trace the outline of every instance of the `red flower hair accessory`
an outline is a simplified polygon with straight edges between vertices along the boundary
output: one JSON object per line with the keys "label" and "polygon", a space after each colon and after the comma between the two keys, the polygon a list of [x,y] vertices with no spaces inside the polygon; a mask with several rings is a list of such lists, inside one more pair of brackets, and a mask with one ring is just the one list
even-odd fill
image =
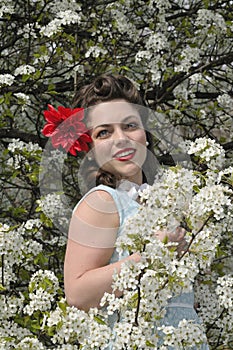
{"label": "red flower hair accessory", "polygon": [[84,108],[78,108],[72,109],[59,106],[56,110],[53,106],[49,104],[48,109],[44,111],[44,116],[47,123],[44,127],[42,131],[43,135],[47,137],[51,137],[51,141],[54,148],[58,148],[60,146],[72,155],[76,156],[78,151],[89,151],[88,143],[92,142],[91,136],[88,133],[86,126],[82,121],[84,117]]}

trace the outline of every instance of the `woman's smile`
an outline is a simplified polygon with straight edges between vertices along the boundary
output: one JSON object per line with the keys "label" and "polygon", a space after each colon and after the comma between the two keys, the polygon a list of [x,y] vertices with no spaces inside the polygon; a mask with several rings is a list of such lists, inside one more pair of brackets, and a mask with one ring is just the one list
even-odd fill
{"label": "woman's smile", "polygon": [[134,156],[136,152],[136,150],[132,148],[126,148],[124,149],[119,151],[112,157],[120,161],[127,161],[131,160]]}

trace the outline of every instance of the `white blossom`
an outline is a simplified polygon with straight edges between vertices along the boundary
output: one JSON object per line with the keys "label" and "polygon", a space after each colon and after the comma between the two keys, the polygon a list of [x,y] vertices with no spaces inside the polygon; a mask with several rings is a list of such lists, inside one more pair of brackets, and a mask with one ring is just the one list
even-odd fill
{"label": "white blossom", "polygon": [[113,8],[111,10],[111,15],[115,20],[117,29],[118,29],[120,33],[124,34],[125,32],[130,37],[135,38],[135,34],[137,33],[137,30],[133,22],[131,21],[130,21],[129,17],[124,14],[121,9]]}
{"label": "white blossom", "polygon": [[175,66],[174,70],[177,72],[188,72],[191,67],[197,65],[199,61],[200,57],[200,49],[195,47],[196,48],[193,48],[189,46],[187,46],[187,47],[183,49],[181,55],[180,59],[180,63],[176,66]]}
{"label": "white blossom", "polygon": [[87,51],[85,54],[86,59],[87,58],[91,56],[95,57],[96,58],[100,56],[101,55],[105,55],[107,54],[107,50],[102,48],[102,47],[95,45],[97,46],[91,46]]}
{"label": "white blossom", "polygon": [[32,22],[34,23],[26,23],[23,28],[19,28],[18,33],[18,35],[23,35],[24,38],[27,39],[31,38],[36,39],[37,39],[37,34],[35,28],[39,27],[38,26],[38,23]]}
{"label": "white blossom", "polygon": [[29,105],[30,103],[30,97],[27,95],[23,93],[16,93],[15,92],[14,97],[15,95],[18,100],[23,102],[23,104],[25,104]]}
{"label": "white blossom", "polygon": [[36,291],[38,287],[43,286],[44,289],[45,287],[44,285],[48,284],[46,287],[46,291],[50,291],[48,292],[52,295],[55,295],[59,286],[59,282],[58,279],[52,271],[47,270],[43,270],[39,269],[31,278],[31,280],[29,284],[29,288],[31,292],[32,292]]}
{"label": "white blossom", "polygon": [[79,23],[81,19],[81,15],[74,11],[70,10],[65,10],[67,11],[59,11],[57,14],[56,18],[51,21],[50,23],[45,26],[41,27],[40,32],[41,35],[44,36],[50,37],[57,33],[57,32],[61,30],[61,26],[63,25],[67,25],[73,23]]}
{"label": "white blossom", "polygon": [[225,275],[226,276],[220,277],[218,278],[217,283],[218,285],[216,289],[216,293],[217,293],[220,305],[227,309],[233,309],[233,277],[228,275],[229,276]]}
{"label": "white blossom", "polygon": [[0,314],[1,320],[10,320],[16,313],[20,313],[22,310],[24,305],[25,299],[22,293],[20,293],[17,295],[8,296],[2,295],[0,297]]}
{"label": "white blossom", "polygon": [[194,154],[202,159],[202,160],[207,162],[209,168],[212,169],[218,169],[222,167],[224,163],[225,159],[225,152],[222,146],[216,142],[212,139],[206,138],[202,137],[204,138],[199,138],[194,141],[190,142],[186,142],[186,147],[188,155],[189,154]]}
{"label": "white blossom", "polygon": [[49,293],[42,288],[41,287],[38,289],[33,293],[29,293],[30,302],[26,305],[24,309],[24,313],[31,315],[36,311],[38,310],[43,311],[49,310],[51,307],[51,303],[53,300],[51,297],[50,293]]}
{"label": "white blossom", "polygon": [[19,75],[24,75],[24,74],[28,75],[34,73],[35,73],[36,70],[34,66],[27,64],[29,65],[23,64],[25,65],[22,65],[16,68],[14,73],[16,76]]}
{"label": "white blossom", "polygon": [[33,229],[34,227],[38,228],[41,227],[41,223],[40,219],[31,219],[27,220],[24,224],[24,227],[29,230]]}
{"label": "white blossom", "polygon": [[51,311],[49,316],[46,321],[49,328],[50,327],[51,327],[58,324],[58,323],[62,321],[62,310],[59,308],[58,308],[53,311]]}
{"label": "white blossom", "polygon": [[51,271],[47,271],[39,270],[33,275],[30,281],[29,286],[29,295],[30,301],[24,308],[24,313],[31,315],[37,310],[44,311],[51,309],[51,304],[54,298],[57,293],[59,285],[58,278]]}
{"label": "white blossom", "polygon": [[24,337],[17,345],[17,349],[24,350],[29,350],[27,349],[36,350],[42,350],[47,349],[44,346],[37,338],[33,337]]}
{"label": "white blossom", "polygon": [[35,152],[40,151],[42,150],[40,146],[38,144],[30,142],[28,143],[25,142],[20,140],[21,139],[12,139],[8,146],[8,150],[14,153],[16,150],[20,150],[21,151],[25,150],[29,152]]}
{"label": "white blossom", "polygon": [[206,342],[206,337],[203,332],[202,330],[202,326],[194,323],[192,321],[188,321],[184,319],[184,320],[180,321],[177,328],[172,326],[163,326],[160,328],[164,334],[164,345],[171,346],[172,346],[176,349],[189,348],[196,345]]}
{"label": "white blossom", "polygon": [[225,93],[222,93],[224,94],[218,96],[217,100],[219,104],[225,108],[232,110],[233,106],[233,99],[229,94]]}
{"label": "white blossom", "polygon": [[216,26],[218,30],[224,31],[226,30],[226,26],[225,21],[222,15],[211,10],[207,9],[199,9],[197,13],[197,17],[195,23],[196,26],[201,26],[205,28],[209,28],[211,26]]}
{"label": "white blossom", "polygon": [[24,152],[30,152],[31,156],[36,155],[41,152],[42,148],[37,144],[31,142],[27,143],[18,139],[12,139],[10,143],[8,145],[8,151],[10,151],[14,155],[8,159],[7,158],[7,162],[8,166],[12,167],[15,169],[21,169],[23,165],[28,167],[28,172],[30,172],[32,168],[28,160],[27,155],[24,154]]}
{"label": "white blossom", "polygon": [[67,11],[67,10],[80,12],[81,11],[81,7],[79,2],[78,4],[76,0],[56,0],[56,1],[51,3],[51,13],[56,13],[60,11],[60,12]]}
{"label": "white blossom", "polygon": [[11,86],[13,83],[15,79],[15,77],[13,75],[9,74],[0,74],[0,86],[5,85]]}
{"label": "white blossom", "polygon": [[63,194],[57,193],[49,193],[41,198],[41,199],[37,201],[41,210],[45,213],[47,217],[53,220],[54,224],[62,225],[66,225],[67,226],[69,221],[70,215],[70,208],[65,207],[64,201]]}
{"label": "white blossom", "polygon": [[5,14],[13,14],[15,12],[13,4],[12,5],[10,4],[5,5],[5,4],[1,6],[0,9],[0,17],[1,19],[4,15]]}
{"label": "white blossom", "polygon": [[148,60],[150,60],[151,56],[152,58],[152,53],[148,50],[141,50],[137,52],[135,56],[135,59],[136,63],[140,63],[144,58]]}
{"label": "white blossom", "polygon": [[[226,230],[231,216],[232,206],[230,197],[233,193],[219,182],[216,172],[210,169],[206,173],[206,183],[202,182],[197,172],[177,166],[169,169],[162,169],[156,177],[153,185],[140,192],[142,204],[136,214],[127,220],[122,235],[117,239],[116,246],[119,254],[123,254],[127,250],[131,252],[140,251],[141,261],[136,264],[130,261],[123,264],[120,272],[114,275],[113,288],[124,291],[120,304],[112,295],[106,294],[102,300],[102,305],[106,307],[106,312],[112,315],[118,310],[122,316],[124,333],[120,325],[116,324],[114,328],[115,336],[114,345],[116,349],[123,347],[126,341],[128,345],[132,340],[133,326],[130,320],[134,320],[137,300],[137,290],[140,289],[140,308],[137,315],[138,321],[145,320],[142,315],[147,314],[147,320],[161,320],[165,314],[167,302],[172,295],[191,291],[193,282],[199,271],[206,271],[210,266],[215,256],[216,249],[220,243],[222,232]],[[172,326],[162,326],[161,329],[165,334],[162,341],[164,346],[173,346],[177,348],[184,346],[196,346],[206,340],[201,326],[185,319],[179,325],[178,329]],[[186,231],[186,240],[189,247],[188,255],[186,251],[180,259],[174,251],[168,248],[175,244],[161,242],[155,238],[154,233],[162,228],[167,227],[171,230],[178,226],[183,217],[186,217],[190,232]],[[187,145],[188,149],[191,153],[203,155],[207,158],[206,148],[210,149],[209,154],[213,157],[225,157],[221,147],[213,142],[200,139],[193,143]],[[152,335],[147,334],[147,340],[155,345]],[[127,311],[130,304],[131,316],[127,319]],[[138,342],[142,345],[144,340],[139,335]],[[227,169],[226,175],[232,173]],[[173,281],[170,286],[169,279]]]}
{"label": "white blossom", "polygon": [[197,73],[193,74],[190,78],[191,85],[192,84],[196,84],[202,80],[203,78],[201,73]]}
{"label": "white blossom", "polygon": [[75,72],[81,75],[82,76],[84,76],[84,66],[82,65],[78,65],[74,67],[74,72]]}
{"label": "white blossom", "polygon": [[23,327],[20,327],[16,322],[12,321],[6,321],[1,323],[0,332],[0,338],[1,344],[3,343],[4,345],[3,350],[13,348],[17,348],[17,343],[22,339],[25,337],[32,336],[31,332],[27,329]]}
{"label": "white blossom", "polygon": [[166,0],[150,0],[149,2],[149,6],[153,8],[154,8],[155,5],[157,9],[159,9],[160,12],[164,12],[170,9],[171,8],[171,4],[170,1]]}
{"label": "white blossom", "polygon": [[159,52],[167,47],[168,45],[166,36],[162,33],[154,33],[150,35],[146,43],[146,47],[149,51],[151,50],[156,53]]}
{"label": "white blossom", "polygon": [[[57,315],[60,313],[62,320],[58,329],[54,336],[53,335],[52,342],[62,344],[69,342],[70,338],[72,339],[75,335],[76,338],[81,344],[85,342],[89,335],[89,331],[88,326],[90,323],[90,319],[87,313],[74,307],[66,307],[65,314],[57,310]],[[55,320],[53,320],[53,312],[52,314],[52,318],[48,317],[49,325],[54,324]]]}

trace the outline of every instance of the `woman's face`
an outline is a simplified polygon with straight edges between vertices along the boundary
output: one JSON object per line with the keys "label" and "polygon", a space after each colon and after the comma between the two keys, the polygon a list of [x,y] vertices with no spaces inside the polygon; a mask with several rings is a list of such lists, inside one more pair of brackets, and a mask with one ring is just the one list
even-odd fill
{"label": "woman's face", "polygon": [[90,112],[88,114],[88,127],[91,132],[91,136],[93,140],[92,146],[92,150],[95,160],[102,169],[115,175],[119,175],[124,178],[136,183],[141,184],[142,182],[142,166],[146,158],[147,153],[146,144],[146,136],[139,113],[135,107],[135,106],[122,99],[120,99],[98,104],[90,108]]}

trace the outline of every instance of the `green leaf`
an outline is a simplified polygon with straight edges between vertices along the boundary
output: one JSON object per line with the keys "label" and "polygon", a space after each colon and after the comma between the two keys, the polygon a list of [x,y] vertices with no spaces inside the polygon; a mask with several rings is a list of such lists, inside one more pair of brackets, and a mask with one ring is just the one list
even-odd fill
{"label": "green leaf", "polygon": [[129,67],[125,66],[121,66],[120,69],[121,70],[130,71],[131,69]]}
{"label": "green leaf", "polygon": [[67,303],[62,302],[58,302],[58,303],[59,308],[64,312],[62,313],[66,313]]}
{"label": "green leaf", "polygon": [[28,81],[29,80],[31,76],[27,74],[23,74],[22,77],[22,82],[24,82],[24,83]]}
{"label": "green leaf", "polygon": [[1,283],[0,286],[0,291],[5,291],[6,289]]}
{"label": "green leaf", "polygon": [[44,266],[47,263],[48,259],[45,255],[44,252],[40,252],[34,259],[33,261],[35,265],[40,265],[40,267]]}
{"label": "green leaf", "polygon": [[33,75],[33,79],[37,80],[38,79],[40,78],[42,74],[40,70],[37,70]]}
{"label": "green leaf", "polygon": [[196,185],[194,185],[193,188],[194,192],[199,193],[200,191],[199,187]]}
{"label": "green leaf", "polygon": [[41,326],[39,320],[32,320],[31,324],[31,328],[34,330],[40,330],[41,328]]}
{"label": "green leaf", "polygon": [[55,85],[53,84],[49,84],[48,87],[48,89],[47,89],[49,92],[53,90],[55,90]]}
{"label": "green leaf", "polygon": [[27,210],[23,207],[16,207],[18,208],[11,207],[10,209],[13,215],[16,216],[20,217],[22,214],[26,214],[27,212]]}
{"label": "green leaf", "polygon": [[50,228],[54,227],[53,226],[52,220],[49,218],[42,212],[40,215],[40,219],[42,223],[46,226]]}
{"label": "green leaf", "polygon": [[146,345],[150,347],[155,348],[155,345],[149,341],[147,339],[146,344]]}
{"label": "green leaf", "polygon": [[35,283],[36,282],[32,281],[29,286],[28,288],[30,293],[32,293],[34,291],[35,287]]}
{"label": "green leaf", "polygon": [[95,322],[96,320],[97,322],[98,323],[104,325],[106,325],[106,323],[102,320],[103,319],[96,315],[94,317]]}

